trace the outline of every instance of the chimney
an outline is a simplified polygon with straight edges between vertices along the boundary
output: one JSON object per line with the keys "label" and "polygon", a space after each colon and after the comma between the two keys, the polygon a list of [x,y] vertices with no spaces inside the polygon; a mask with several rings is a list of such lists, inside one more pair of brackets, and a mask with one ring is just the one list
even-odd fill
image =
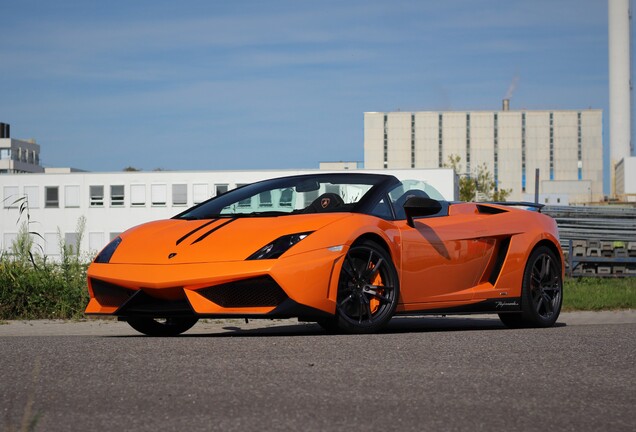
{"label": "chimney", "polygon": [[504,99],[503,98],[502,109],[504,111],[509,111],[509,109],[510,99],[506,99],[508,98]]}
{"label": "chimney", "polygon": [[0,123],[0,139],[2,138],[6,138],[5,134],[6,136],[5,127],[8,126],[4,123]]}

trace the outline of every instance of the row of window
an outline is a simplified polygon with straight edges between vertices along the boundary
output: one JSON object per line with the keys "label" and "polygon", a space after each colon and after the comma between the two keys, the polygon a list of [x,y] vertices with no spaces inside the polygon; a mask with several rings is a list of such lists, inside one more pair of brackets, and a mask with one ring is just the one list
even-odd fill
{"label": "row of window", "polygon": [[[153,206],[188,206],[189,184],[151,184],[149,188],[144,184],[118,185],[90,185],[88,192],[88,207],[124,207],[127,201],[131,207],[144,207],[149,203]],[[81,185],[66,185],[64,186],[44,186],[44,208],[79,208],[81,204]],[[3,186],[3,207],[8,208],[16,208],[26,199],[29,208],[41,208],[41,200],[40,196],[41,186],[24,186],[21,195],[18,186]],[[193,184],[191,189],[192,203],[197,204],[210,198],[209,184]],[[214,195],[219,195],[228,191],[229,184],[218,184],[214,186]]]}
{"label": "row of window", "polygon": [[0,151],[0,160],[11,160],[18,161],[26,163],[35,164],[39,164],[39,154],[34,150],[30,151],[27,149],[19,148],[15,149],[9,148],[2,148]]}

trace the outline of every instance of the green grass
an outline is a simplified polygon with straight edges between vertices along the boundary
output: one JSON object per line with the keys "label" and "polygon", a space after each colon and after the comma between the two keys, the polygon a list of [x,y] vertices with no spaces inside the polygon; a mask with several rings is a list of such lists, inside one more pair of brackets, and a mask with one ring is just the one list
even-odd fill
{"label": "green grass", "polygon": [[[0,325],[6,320],[23,319],[81,319],[88,300],[86,280],[87,259],[72,255],[64,255],[61,263],[52,263],[37,255],[34,260],[0,254]],[[636,278],[610,278],[606,279],[596,278],[566,278],[564,285],[564,296],[563,311],[590,310],[636,309]]]}
{"label": "green grass", "polygon": [[563,306],[563,310],[567,311],[586,310],[594,311],[603,310],[626,309],[636,309],[636,277],[628,277],[626,278],[566,278],[564,285]]}

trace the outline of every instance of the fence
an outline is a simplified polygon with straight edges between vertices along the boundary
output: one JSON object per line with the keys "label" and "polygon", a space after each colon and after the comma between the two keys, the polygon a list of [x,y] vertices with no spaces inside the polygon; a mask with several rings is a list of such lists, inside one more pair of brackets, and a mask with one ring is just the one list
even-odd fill
{"label": "fence", "polygon": [[560,241],[566,260],[566,271],[569,276],[576,276],[617,277],[636,276],[636,208],[628,207],[611,207],[607,206],[591,207],[567,207],[545,206],[542,212],[551,216],[555,219],[559,228]]}

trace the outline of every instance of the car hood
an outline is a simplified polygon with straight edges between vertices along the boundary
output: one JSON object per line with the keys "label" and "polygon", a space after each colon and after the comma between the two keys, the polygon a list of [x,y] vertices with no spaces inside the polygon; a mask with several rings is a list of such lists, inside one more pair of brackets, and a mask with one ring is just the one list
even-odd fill
{"label": "car hood", "polygon": [[236,261],[242,261],[264,246],[284,235],[306,232],[314,232],[350,214],[344,213],[294,215],[274,217],[253,217],[223,218],[208,220],[190,220],[174,219],[151,222],[132,228],[121,235],[122,241],[111,258],[110,264],[173,264]]}

